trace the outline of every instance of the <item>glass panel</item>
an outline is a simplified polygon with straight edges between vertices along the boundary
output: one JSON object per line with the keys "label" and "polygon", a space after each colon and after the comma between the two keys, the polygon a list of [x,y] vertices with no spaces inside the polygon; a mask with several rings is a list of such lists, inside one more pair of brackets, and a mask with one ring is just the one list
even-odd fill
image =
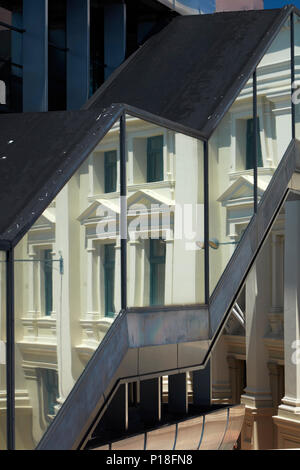
{"label": "glass panel", "polygon": [[[34,449],[57,413],[94,352],[106,334],[120,310],[120,251],[119,228],[120,200],[119,185],[120,178],[119,163],[119,122],[112,128],[15,248],[16,380],[16,449]],[[110,163],[113,155],[113,174],[106,171],[107,154]],[[106,175],[109,179],[111,192],[106,192],[107,186]]]}
{"label": "glass panel", "polygon": [[128,242],[127,246],[128,284],[128,306],[132,307],[204,303],[204,200],[203,169],[204,163],[203,142],[188,136],[131,116],[127,115],[126,123],[127,157],[127,204]]}
{"label": "glass panel", "polygon": [[7,401],[6,378],[6,261],[6,255],[4,252],[0,252],[0,450],[5,450],[7,447],[6,427],[7,411]]}
{"label": "glass panel", "polygon": [[210,293],[212,293],[235,249],[254,212],[254,154],[253,97],[253,81],[251,78],[247,83],[215,131],[209,142],[209,225],[210,267]]}
{"label": "glass panel", "polygon": [[282,28],[261,61],[257,68],[257,112],[259,119],[259,131],[261,150],[259,151],[258,170],[258,200],[260,200],[285,152],[292,138],[291,93],[291,62],[290,39],[290,19]]}
{"label": "glass panel", "polygon": [[[0,26],[0,112],[22,112],[22,33],[17,32],[3,26]],[[18,12],[11,13],[7,10],[3,10],[7,12],[5,16],[5,23],[18,27],[22,27],[22,13]]]}
{"label": "glass panel", "polygon": [[295,79],[293,97],[293,101],[295,105],[296,125],[296,137],[299,141],[300,137],[300,17],[294,13],[294,30],[295,38],[294,36],[295,44],[295,49],[294,47],[295,55]]}

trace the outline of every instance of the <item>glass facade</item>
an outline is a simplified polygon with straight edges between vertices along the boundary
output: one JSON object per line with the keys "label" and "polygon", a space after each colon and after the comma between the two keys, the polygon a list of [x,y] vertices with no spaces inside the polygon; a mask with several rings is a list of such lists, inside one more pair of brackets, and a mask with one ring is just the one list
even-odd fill
{"label": "glass facade", "polygon": [[134,307],[204,303],[205,282],[204,277],[204,142],[191,137],[131,116],[126,115],[127,167],[127,218],[128,232],[127,255],[127,277],[128,307]]}
{"label": "glass facade", "polygon": [[[0,112],[18,112],[22,111],[22,89],[23,85],[22,56],[22,32],[21,27],[22,23],[20,19],[21,17],[19,14],[15,13],[12,17],[17,30],[12,29],[8,26],[0,26]],[[20,24],[19,29],[17,26]]]}
{"label": "glass facade", "polygon": [[36,447],[63,404],[94,352],[105,336],[121,309],[119,219],[120,207],[119,122],[116,123],[94,150],[14,249],[15,283],[15,429],[17,449],[32,449]]}
{"label": "glass facade", "polygon": [[[34,224],[14,249],[15,371],[15,425],[16,449],[35,449],[122,308],[177,306],[207,304],[234,251],[256,210],[256,206],[268,185],[292,137],[291,79],[290,26],[289,21],[282,29],[251,77],[242,89],[207,142],[162,125],[128,114],[124,117],[126,133],[120,132],[120,122],[113,124],[110,130]],[[6,447],[6,309],[5,253],[0,266],[0,448]],[[298,72],[299,18],[294,16],[295,35],[296,77]],[[120,236],[120,217],[126,220],[126,242]],[[126,188],[126,211],[121,203],[121,180]],[[127,305],[122,304],[122,293],[127,291]],[[300,119],[296,109],[296,137]],[[126,257],[127,278],[122,275]]]}
{"label": "glass facade", "polygon": [[290,21],[289,19],[281,29],[257,67],[257,114],[259,118],[259,131],[261,146],[261,151],[262,165],[258,164],[258,200],[259,202],[270,182],[274,173],[286,151],[289,144],[292,138],[292,117],[291,94],[291,36]]}
{"label": "glass facade", "polygon": [[209,271],[210,275],[209,284],[211,294],[229,261],[243,233],[254,214],[254,168],[255,164],[253,124],[253,80],[250,79],[216,129],[209,141],[209,153],[208,157],[209,175]]}

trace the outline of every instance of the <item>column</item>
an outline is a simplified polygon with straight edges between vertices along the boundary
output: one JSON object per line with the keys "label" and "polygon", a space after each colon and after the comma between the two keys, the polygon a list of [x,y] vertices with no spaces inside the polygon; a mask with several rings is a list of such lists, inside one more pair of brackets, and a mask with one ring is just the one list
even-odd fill
{"label": "column", "polygon": [[64,270],[62,275],[58,270],[54,270],[54,287],[55,309],[57,313],[57,346],[59,389],[59,397],[58,402],[63,404],[74,384],[74,377],[79,377],[82,370],[82,365],[77,357],[74,353],[75,348],[80,342],[82,331],[80,324],[81,314],[81,303],[82,287],[80,283],[80,256],[78,255],[80,248],[80,225],[77,219],[79,211],[79,194],[78,179],[72,178],[56,197],[56,235],[55,252],[63,256]]}
{"label": "column", "polygon": [[276,167],[281,160],[292,138],[291,113],[291,104],[290,93],[286,92],[285,94],[281,94],[281,96],[273,97],[270,100],[274,106],[273,111],[273,115],[275,118],[276,132],[277,154],[277,159],[276,156],[273,160]]}
{"label": "column", "polygon": [[166,238],[165,242],[166,248],[166,252],[165,275],[165,305],[171,305],[173,302],[173,258],[174,242],[173,238],[171,239]]}
{"label": "column", "polygon": [[90,50],[90,0],[67,0],[67,25],[66,29],[67,45],[68,50],[67,55],[67,110],[80,109],[88,99],[89,93]]}
{"label": "column", "polygon": [[268,364],[270,379],[270,383],[274,408],[278,407],[278,406],[281,402],[282,396],[283,398],[283,393],[281,381],[282,377],[282,371],[283,367],[279,365],[275,362],[269,362]]}
{"label": "column", "polygon": [[114,297],[115,313],[118,315],[121,309],[121,246],[120,239],[118,236],[116,240],[115,251],[115,261],[114,292]]}
{"label": "column", "polygon": [[37,267],[37,263],[33,260],[35,260],[36,255],[34,247],[30,245],[29,250],[28,256],[30,260],[28,263],[28,316],[31,318],[35,318],[38,312],[36,295],[37,283],[36,275]]}
{"label": "column", "polygon": [[176,175],[175,198],[176,203],[175,214],[173,276],[173,304],[181,304],[204,303],[204,250],[200,250],[196,242],[203,242],[204,238],[204,204],[200,202],[202,198],[201,194],[203,189],[203,146],[194,139],[177,133],[175,136],[176,154]]}
{"label": "column", "polygon": [[126,47],[126,3],[118,3],[110,5],[104,5],[104,62],[106,66],[105,69],[105,79],[107,79],[112,73],[125,59]]}
{"label": "column", "polygon": [[26,31],[23,35],[23,112],[36,112],[48,110],[48,0],[23,0],[23,27]]}
{"label": "column", "polygon": [[249,273],[246,283],[246,368],[247,384],[244,395],[241,398],[241,402],[245,404],[246,410],[244,426],[242,432],[242,448],[256,450],[273,448],[273,429],[272,416],[274,413],[270,384],[268,366],[268,357],[267,350],[264,343],[264,337],[268,330],[268,314],[271,304],[271,254],[270,237],[266,242],[258,256],[256,263]]}
{"label": "column", "polygon": [[300,448],[300,312],[300,242],[300,200],[295,201],[288,201],[285,205],[285,253],[284,286],[284,349],[285,353],[284,357],[285,373],[285,393],[281,404],[278,409],[278,416],[273,418],[277,427],[277,444],[278,448]]}
{"label": "column", "polygon": [[128,306],[142,306],[141,297],[142,288],[141,284],[142,280],[141,271],[141,267],[142,245],[141,240],[132,240],[128,242],[128,258],[129,272],[128,295]]}

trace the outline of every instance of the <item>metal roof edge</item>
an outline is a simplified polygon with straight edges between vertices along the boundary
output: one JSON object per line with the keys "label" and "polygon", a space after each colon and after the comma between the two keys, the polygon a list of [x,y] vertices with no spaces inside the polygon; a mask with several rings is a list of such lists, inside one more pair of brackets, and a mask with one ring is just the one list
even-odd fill
{"label": "metal roof edge", "polygon": [[293,12],[297,10],[300,17],[300,11],[293,5],[287,5],[281,9],[278,9],[279,13],[278,17],[264,36],[261,42],[261,45],[253,54],[252,60],[248,61],[239,74],[240,81],[237,87],[235,80],[220,103],[211,119],[207,123],[201,131],[204,138],[208,140],[212,135],[227,112],[247,82],[251,77],[259,63],[276,37],[284,23]]}

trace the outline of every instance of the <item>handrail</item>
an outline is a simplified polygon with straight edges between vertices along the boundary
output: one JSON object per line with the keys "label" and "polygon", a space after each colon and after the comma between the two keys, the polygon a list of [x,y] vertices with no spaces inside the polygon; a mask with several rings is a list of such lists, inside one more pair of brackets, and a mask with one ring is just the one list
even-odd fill
{"label": "handrail", "polygon": [[[178,441],[178,430],[185,431],[189,424],[193,429],[193,433],[188,434],[191,439],[185,440],[186,449],[193,450],[201,450],[201,444],[208,436],[212,437],[210,444],[209,449],[214,450],[221,450],[222,448],[225,436],[227,436],[226,443],[227,448],[234,445],[237,440],[241,430],[245,414],[245,406],[240,404],[238,405],[218,405],[206,410],[199,408],[193,415],[178,419],[168,421],[138,432],[128,433],[123,437],[111,439],[105,439],[105,442],[100,444],[97,438],[90,440],[86,448],[94,450],[126,450],[126,444],[131,443],[130,449],[132,449],[132,438],[136,439],[139,443],[143,443],[144,450],[147,450],[149,440],[153,431],[162,430],[167,434],[169,430],[169,439],[166,441],[159,442],[160,438],[158,437],[157,450],[179,450],[183,442]],[[239,424],[236,428],[234,433],[227,434],[230,421],[235,421],[238,419]],[[215,423],[221,424],[218,430],[209,428],[209,423],[211,417]],[[230,410],[234,410],[233,416],[230,416]],[[185,430],[179,426],[185,423]],[[198,432],[198,442],[195,438]]]}
{"label": "handrail", "polygon": [[[61,448],[65,447],[62,441],[67,426],[68,430],[67,437],[69,443],[72,439],[70,433],[78,433],[72,445],[73,447],[79,444],[78,440],[82,441],[82,437],[91,430],[91,425],[97,414],[97,410],[91,411],[91,402],[84,404],[86,395],[93,393],[95,403],[103,397],[104,401],[99,405],[102,409],[106,406],[108,398],[106,389],[112,378],[118,383],[121,379],[113,376],[128,350],[134,347],[131,340],[127,323],[128,314],[126,310],[111,328],[109,333],[97,350],[73,389],[56,418],[45,434],[37,448],[44,449],[56,447]],[[256,215],[247,228],[242,238],[240,248],[236,253],[245,245],[252,245],[252,251],[246,250],[246,261],[242,263],[234,255],[233,262],[221,277],[223,282],[224,275],[231,284],[235,289],[233,297],[233,306],[239,291],[239,289],[257,256],[260,248],[271,227],[275,217],[285,199],[292,174],[296,171],[299,165],[300,144],[292,141],[273,177],[277,189],[274,195],[274,185],[270,184],[266,191],[266,195],[261,201]],[[214,294],[214,301],[209,310],[212,322],[212,330],[209,337],[213,340],[207,346],[206,354],[202,366],[207,361],[211,350],[232,308],[229,304],[231,293],[224,295],[224,289],[221,293],[218,288]],[[85,422],[85,430],[79,422],[78,415],[73,419],[74,403],[78,403],[79,395],[83,401],[79,412],[85,416],[85,420],[81,417],[82,423]],[[106,372],[97,366],[100,355],[104,365],[109,355],[109,379],[103,380]],[[239,276],[239,279],[232,280],[232,272]],[[88,386],[89,393],[83,391]],[[235,268],[239,261],[239,269]],[[96,368],[98,372],[94,377]],[[97,386],[95,391],[95,382],[97,382]],[[252,240],[250,244],[248,236]],[[114,367],[111,366],[115,360]]]}

